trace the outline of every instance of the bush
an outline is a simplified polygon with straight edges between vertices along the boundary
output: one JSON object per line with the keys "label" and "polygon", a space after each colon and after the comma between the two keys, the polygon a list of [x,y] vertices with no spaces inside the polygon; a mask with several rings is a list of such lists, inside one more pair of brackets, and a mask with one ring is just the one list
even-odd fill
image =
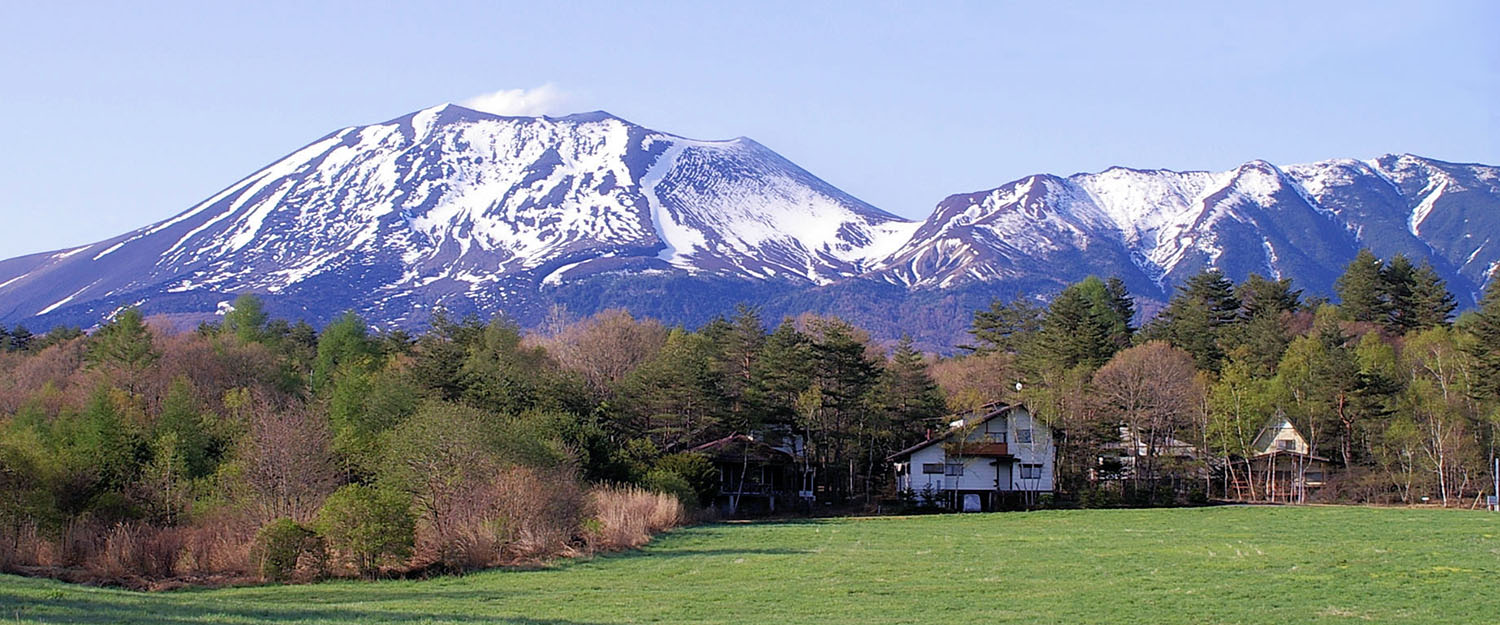
{"label": "bush", "polygon": [[[664,456],[656,461],[654,468],[673,472],[685,479],[695,494],[695,499],[698,506],[710,506],[719,492],[719,472],[707,457],[696,453],[677,453]],[[684,505],[693,505],[693,501],[683,500]]]}
{"label": "bush", "polygon": [[317,516],[317,529],[328,545],[363,576],[372,576],[383,562],[403,560],[411,556],[414,544],[415,522],[410,510],[410,502],[406,495],[361,484],[351,484],[341,488],[328,497]]}
{"label": "bush", "polygon": [[256,537],[255,552],[259,572],[264,579],[278,582],[291,580],[304,553],[308,555],[317,563],[325,559],[325,550],[322,539],[312,530],[290,519],[283,518],[272,521],[261,528]]}
{"label": "bush", "polygon": [[645,476],[644,485],[650,491],[673,496],[684,506],[696,508],[699,503],[697,494],[686,478],[673,471],[661,469],[653,469]]}

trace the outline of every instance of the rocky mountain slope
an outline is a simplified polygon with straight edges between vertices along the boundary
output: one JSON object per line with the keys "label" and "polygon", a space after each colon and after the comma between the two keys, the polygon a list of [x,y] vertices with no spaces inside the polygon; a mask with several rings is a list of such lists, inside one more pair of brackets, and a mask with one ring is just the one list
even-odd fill
{"label": "rocky mountain slope", "polygon": [[346,128],[323,137],[171,219],[92,245],[0,261],[0,323],[44,329],[60,323],[90,327],[129,305],[186,325],[213,318],[237,293],[259,292],[274,314],[320,323],[350,309],[383,326],[420,326],[439,306],[455,314],[508,314],[529,325],[559,302],[580,315],[614,305],[693,325],[744,302],[760,304],[770,317],[809,311],[848,315],[884,334],[914,333],[939,348],[957,337],[974,307],[1019,293],[1042,297],[1088,274],[1121,276],[1142,299],[1163,301],[1181,279],[1211,265],[1240,280],[1251,272],[1292,278],[1313,293],[1329,294],[1342,267],[1360,247],[1432,261],[1464,304],[1473,302],[1500,265],[1500,168],[1390,155],[1364,162],[1345,159],[1282,167],[1254,160],[1226,173],[1117,169],[1091,174],[1030,176],[987,191],[949,196],[924,222],[902,219],[846,194],[752,140],[696,141],[648,129],[600,112],[556,118],[503,117],[445,104],[375,125]]}

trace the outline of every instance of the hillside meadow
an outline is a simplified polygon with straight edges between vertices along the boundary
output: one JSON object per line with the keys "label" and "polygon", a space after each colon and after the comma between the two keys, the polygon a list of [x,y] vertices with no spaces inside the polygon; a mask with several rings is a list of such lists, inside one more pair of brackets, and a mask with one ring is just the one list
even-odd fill
{"label": "hillside meadow", "polygon": [[637,552],[566,562],[535,570],[498,570],[429,580],[353,582],[144,593],[16,577],[0,577],[0,619],[16,623],[532,623],[557,625],[631,623],[1108,623],[1489,623],[1500,607],[1500,515],[1460,510],[1341,507],[1218,507],[1193,509],[1098,510],[817,520],[697,526],[675,530]]}

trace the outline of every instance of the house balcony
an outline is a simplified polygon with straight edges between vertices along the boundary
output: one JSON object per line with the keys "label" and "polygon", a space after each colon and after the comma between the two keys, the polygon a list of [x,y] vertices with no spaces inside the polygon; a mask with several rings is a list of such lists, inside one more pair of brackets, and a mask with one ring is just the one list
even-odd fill
{"label": "house balcony", "polygon": [[948,454],[958,456],[990,457],[997,458],[1007,458],[1012,456],[1008,448],[1008,443],[1002,442],[968,442],[961,444],[951,443],[945,446],[945,450]]}
{"label": "house balcony", "polygon": [[743,485],[739,484],[722,484],[719,491],[721,495],[756,496],[768,496],[774,494],[774,490],[770,485],[746,481]]}

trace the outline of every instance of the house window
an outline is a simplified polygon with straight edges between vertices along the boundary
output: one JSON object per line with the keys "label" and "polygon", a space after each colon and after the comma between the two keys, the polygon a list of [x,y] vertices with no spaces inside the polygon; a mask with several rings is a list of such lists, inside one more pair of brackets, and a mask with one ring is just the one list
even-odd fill
{"label": "house window", "polygon": [[1018,444],[1028,444],[1032,443],[1032,430],[1028,428],[1029,429],[1018,429],[1016,432],[1016,440]]}
{"label": "house window", "polygon": [[1020,479],[1041,479],[1042,475],[1042,464],[1020,464]]}
{"label": "house window", "polygon": [[1284,451],[1294,451],[1295,441],[1292,440],[1282,439],[1277,441],[1277,446],[1279,450]]}
{"label": "house window", "polygon": [[1007,442],[1006,432],[987,432],[985,438],[986,442],[993,443],[1000,443],[1002,444]]}
{"label": "house window", "polygon": [[964,465],[957,463],[950,463],[945,465],[945,470],[944,472],[945,476],[954,477],[962,476],[964,472]]}
{"label": "house window", "polygon": [[941,463],[924,463],[922,466],[922,474],[940,474],[944,473],[944,465]]}
{"label": "house window", "polygon": [[1305,474],[1307,482],[1320,482],[1324,481],[1325,477],[1323,472],[1316,472],[1310,471]]}

